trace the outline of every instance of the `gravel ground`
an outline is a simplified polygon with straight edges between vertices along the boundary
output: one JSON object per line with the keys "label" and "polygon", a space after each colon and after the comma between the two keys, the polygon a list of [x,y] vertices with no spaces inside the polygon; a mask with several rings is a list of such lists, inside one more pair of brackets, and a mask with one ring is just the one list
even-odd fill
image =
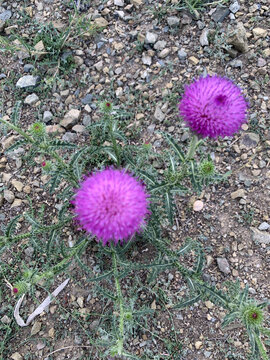
{"label": "gravel ground", "polygon": [[[110,100],[121,113],[126,125],[125,131],[133,144],[151,143],[156,153],[161,153],[167,145],[158,131],[166,131],[185,146],[188,138],[187,130],[180,121],[177,107],[184,85],[205,72],[229,77],[242,88],[249,102],[250,107],[248,124],[243,125],[239,134],[221,141],[208,141],[203,150],[209,152],[221,174],[231,169],[232,174],[226,182],[206,189],[200,196],[205,205],[201,212],[193,212],[191,204],[196,198],[177,198],[177,223],[169,230],[175,247],[181,245],[187,237],[201,240],[207,254],[205,277],[214,284],[239,279],[242,289],[248,282],[250,294],[259,302],[269,297],[270,211],[270,132],[269,127],[270,93],[269,70],[270,48],[269,0],[227,2],[223,7],[215,4],[191,12],[180,7],[178,1],[111,0],[103,2],[97,0],[77,2],[78,8],[76,13],[72,1],[0,1],[0,64],[1,103],[0,114],[7,119],[12,118],[16,105],[20,111],[19,123],[25,130],[38,119],[46,124],[46,129],[60,139],[77,144],[89,143],[87,126],[99,120],[98,101]],[[11,329],[11,335],[2,352],[2,359],[100,359],[99,355],[91,346],[87,333],[94,337],[100,337],[98,313],[102,313],[107,304],[97,298],[78,265],[72,263],[69,269],[71,280],[63,295],[29,327],[21,328],[14,325],[11,311],[16,301],[9,293],[3,282],[1,286],[1,301],[0,322]],[[147,304],[156,314],[146,319],[146,328],[136,332],[128,345],[129,350],[143,359],[183,359],[187,360],[226,359],[248,359],[248,340],[238,323],[224,330],[220,328],[224,312],[209,301],[201,302],[186,310],[172,312],[163,305],[167,303],[162,297],[157,298],[141,284],[138,296],[143,305]],[[26,167],[23,161],[24,149],[20,148],[10,154],[4,151],[18,139],[17,133],[2,128],[0,155],[0,218],[2,224],[7,224],[11,218],[28,210],[30,196],[35,207],[44,206],[54,216],[62,202],[43,188],[48,179],[41,170],[41,159],[37,157],[34,167]],[[19,267],[18,260],[27,265],[35,263],[37,252],[26,240],[1,255],[1,267],[7,266],[11,273]],[[173,298],[176,292],[181,295],[182,281],[178,271],[166,271],[159,276],[157,285]],[[154,255],[150,245],[144,244],[134,250],[134,259],[139,262],[153,259]],[[42,288],[29,298],[23,308],[33,310],[35,302],[41,302],[45,293]],[[81,259],[90,266],[98,266],[94,244]],[[60,35],[70,25],[72,30],[61,46],[55,46]],[[128,295],[131,278],[122,285]],[[66,234],[71,240],[74,229],[67,228]],[[20,232],[27,227],[22,221],[17,226]],[[175,345],[169,354],[167,345],[170,341]],[[33,46],[29,55],[26,44]],[[61,276],[55,281],[60,283],[65,277]]]}

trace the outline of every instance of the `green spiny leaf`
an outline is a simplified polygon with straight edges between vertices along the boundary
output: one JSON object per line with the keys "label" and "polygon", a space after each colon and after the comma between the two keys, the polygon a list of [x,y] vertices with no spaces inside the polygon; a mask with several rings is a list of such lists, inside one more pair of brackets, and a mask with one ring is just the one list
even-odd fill
{"label": "green spiny leaf", "polygon": [[7,226],[5,230],[5,236],[8,238],[10,238],[15,231],[16,230],[16,226],[20,217],[22,216],[20,214],[18,215],[11,220],[10,222]]}
{"label": "green spiny leaf", "polygon": [[23,145],[30,143],[26,140],[24,139],[20,139],[22,140],[19,140],[9,147],[6,151],[6,152],[10,152],[22,146]]}
{"label": "green spiny leaf", "polygon": [[166,192],[164,196],[165,196],[165,206],[168,218],[171,225],[173,224],[173,203],[171,195],[169,192]]}
{"label": "green spiny leaf", "polygon": [[246,285],[244,290],[242,291],[241,292],[239,298],[239,306],[240,306],[246,302],[248,297],[248,286]]}
{"label": "green spiny leaf", "polygon": [[235,311],[230,313],[225,316],[221,325],[222,327],[226,327],[227,326],[232,322],[236,320],[240,315],[241,314],[237,311]]}
{"label": "green spiny leaf", "polygon": [[165,138],[171,146],[178,156],[180,161],[183,162],[185,162],[185,158],[184,154],[181,150],[179,146],[171,136],[167,134],[163,133],[163,134]]}
{"label": "green spiny leaf", "polygon": [[229,302],[225,295],[223,294],[221,290],[219,290],[212,286],[209,286],[203,283],[197,283],[196,286],[197,287],[202,291],[202,293],[209,297],[209,298],[212,302],[225,308],[229,307],[228,306],[228,302]]}
{"label": "green spiny leaf", "polygon": [[71,144],[73,143],[63,141],[58,139],[56,139],[51,141],[47,144],[49,148],[57,149],[57,148],[61,149],[59,148],[75,148],[78,146],[75,144]]}
{"label": "green spiny leaf", "polygon": [[263,360],[269,360],[268,356],[265,349],[259,336],[254,332],[254,335],[255,341],[259,350],[259,352]]}
{"label": "green spiny leaf", "polygon": [[194,246],[194,242],[189,240],[187,240],[185,244],[176,252],[178,256],[181,256],[185,254],[191,250]]}
{"label": "green spiny leaf", "polygon": [[177,304],[172,307],[172,309],[182,309],[184,308],[192,305],[200,300],[200,295],[194,295],[194,296],[185,300],[184,301]]}
{"label": "green spiny leaf", "polygon": [[104,147],[102,148],[104,152],[105,152],[110,156],[113,161],[117,163],[117,161],[118,161],[113,148],[111,147]]}
{"label": "green spiny leaf", "polygon": [[103,280],[112,276],[113,274],[113,270],[112,270],[108,272],[106,272],[106,273],[96,277],[92,278],[87,278],[87,281],[92,282],[97,282],[101,280]]}

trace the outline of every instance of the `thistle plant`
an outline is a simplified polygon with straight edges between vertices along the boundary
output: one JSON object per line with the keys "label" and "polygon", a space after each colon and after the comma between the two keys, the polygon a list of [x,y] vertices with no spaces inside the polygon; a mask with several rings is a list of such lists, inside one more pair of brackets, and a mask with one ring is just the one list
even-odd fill
{"label": "thistle plant", "polygon": [[[158,157],[147,143],[136,147],[129,145],[117,120],[117,112],[112,103],[108,101],[101,103],[100,110],[103,117],[101,121],[89,126],[92,143],[79,148],[74,145],[51,137],[42,123],[36,122],[26,131],[4,119],[0,120],[4,124],[21,135],[22,139],[10,147],[9,152],[19,146],[25,146],[28,152],[27,160],[33,162],[35,157],[39,155],[41,168],[50,178],[47,185],[52,193],[56,191],[63,203],[58,215],[58,222],[47,225],[41,215],[34,215],[34,211],[16,216],[6,228],[3,236],[0,236],[1,251],[11,244],[24,239],[33,240],[40,236],[45,240],[41,251],[49,253],[54,249],[57,253],[57,261],[49,264],[43,269],[22,269],[21,278],[14,279],[12,289],[15,295],[27,293],[44,279],[52,279],[67,267],[74,259],[86,274],[89,282],[95,283],[98,291],[113,304],[113,312],[107,315],[110,320],[111,330],[100,328],[100,333],[107,331],[105,340],[96,340],[96,346],[102,349],[104,359],[116,356],[136,359],[140,359],[126,350],[126,343],[132,334],[135,325],[139,326],[143,317],[153,313],[152,309],[139,307],[135,292],[127,299],[121,285],[124,279],[135,278],[140,270],[144,270],[150,286],[164,270],[175,269],[180,273],[187,288],[186,296],[174,304],[172,300],[168,306],[171,311],[190,306],[198,301],[208,299],[228,312],[223,321],[223,327],[236,321],[246,328],[251,344],[252,360],[260,359],[267,360],[267,354],[261,336],[269,336],[270,332],[264,325],[264,314],[263,309],[268,303],[258,304],[249,297],[248,287],[241,289],[238,282],[227,286],[227,290],[223,291],[203,280],[204,254],[201,243],[189,239],[180,248],[173,250],[165,230],[169,223],[174,224],[174,198],[176,193],[182,195],[200,193],[204,187],[212,183],[225,180],[229,173],[221,175],[216,172],[214,163],[210,157],[199,157],[197,150],[207,137],[215,138],[234,135],[246,120],[247,103],[240,90],[232,81],[217,76],[201,78],[187,88],[179,105],[180,113],[193,135],[188,149],[183,149],[170,135],[161,133],[171,149],[162,158],[166,167],[161,175],[147,160],[149,156]],[[97,276],[90,267],[83,262],[81,255],[90,244],[93,238],[97,241],[98,259],[104,258],[110,267]],[[155,260],[148,263],[135,263],[129,250],[143,242],[151,243],[155,250]],[[64,240],[63,229],[74,225],[80,228],[75,233],[73,247],[68,247]],[[16,234],[16,225],[21,215],[32,226],[29,232],[20,234]],[[193,265],[185,264],[184,255],[193,259]],[[57,187],[64,180],[61,192]]]}

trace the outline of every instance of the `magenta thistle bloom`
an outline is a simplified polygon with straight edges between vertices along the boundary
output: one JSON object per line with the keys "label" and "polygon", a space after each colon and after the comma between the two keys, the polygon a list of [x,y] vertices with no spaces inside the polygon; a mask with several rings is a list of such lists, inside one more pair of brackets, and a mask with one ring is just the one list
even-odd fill
{"label": "magenta thistle bloom", "polygon": [[111,169],[107,169],[86,177],[77,193],[73,202],[78,221],[83,229],[97,237],[98,241],[102,241],[104,246],[112,241],[116,244],[120,241],[120,243],[131,238],[132,235],[141,230],[145,223],[145,218],[148,213],[148,199],[149,195],[145,192],[145,187],[136,179],[124,171]]}
{"label": "magenta thistle bloom", "polygon": [[207,137],[215,138],[219,136],[223,137],[227,136],[231,136],[239,130],[242,124],[246,122],[246,116],[248,104],[243,95],[240,88],[234,84],[231,80],[217,76],[208,76],[204,78],[202,77],[186,87],[185,92],[179,106],[180,114],[193,132],[202,137]]}

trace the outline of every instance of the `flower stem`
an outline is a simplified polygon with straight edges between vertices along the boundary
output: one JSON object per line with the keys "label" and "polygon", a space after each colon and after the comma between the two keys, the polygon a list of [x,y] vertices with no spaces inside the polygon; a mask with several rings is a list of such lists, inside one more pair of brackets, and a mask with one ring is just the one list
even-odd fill
{"label": "flower stem", "polygon": [[25,132],[15,125],[2,118],[0,118],[0,122],[1,122],[10,128],[14,130],[22,136],[28,141],[31,143],[34,143],[34,140]]}
{"label": "flower stem", "polygon": [[124,332],[124,315],[125,317],[123,302],[123,298],[120,285],[119,276],[117,266],[117,259],[115,250],[112,251],[113,269],[115,282],[117,298],[117,301],[119,305],[120,314],[119,315],[119,337],[117,343],[117,355],[122,355],[123,353]]}
{"label": "flower stem", "polygon": [[195,154],[195,152],[200,142],[198,139],[198,137],[195,133],[192,137],[189,147],[186,157],[186,160],[189,160],[193,158]]}
{"label": "flower stem", "polygon": [[110,125],[109,127],[110,131],[110,135],[113,146],[113,147],[117,161],[117,166],[121,165],[120,164],[120,158],[119,149],[117,144],[116,139],[114,135],[113,124],[112,119],[110,119]]}

